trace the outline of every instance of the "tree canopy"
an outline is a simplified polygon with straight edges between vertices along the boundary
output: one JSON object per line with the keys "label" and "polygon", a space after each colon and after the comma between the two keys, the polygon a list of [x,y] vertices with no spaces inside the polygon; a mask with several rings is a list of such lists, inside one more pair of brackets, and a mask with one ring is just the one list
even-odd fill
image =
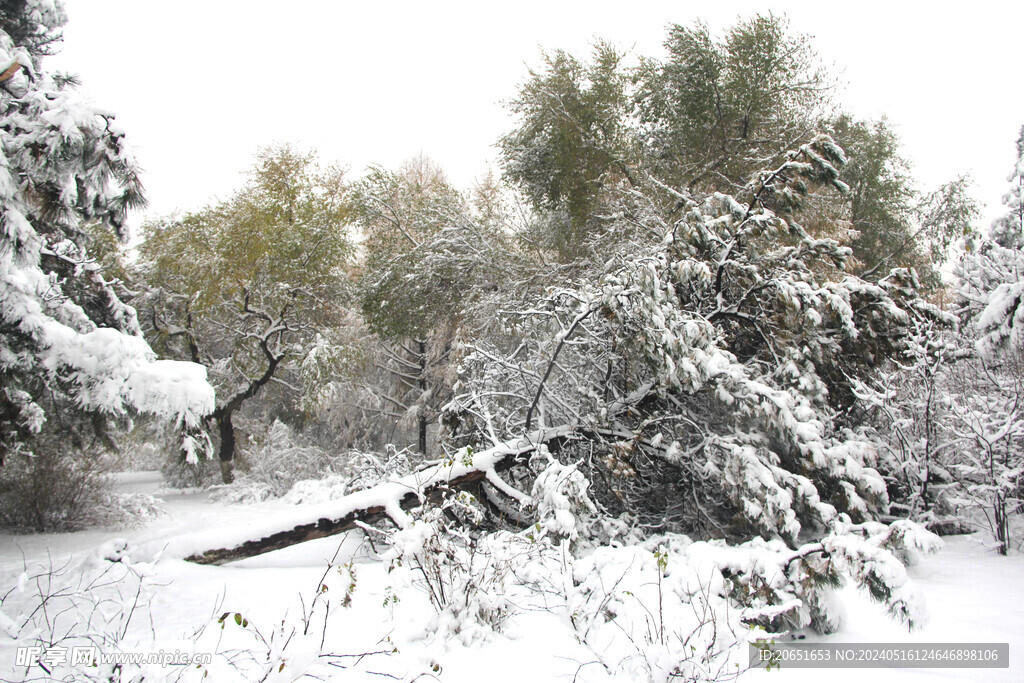
{"label": "tree canopy", "polygon": [[165,219],[145,225],[138,269],[147,291],[140,301],[144,324],[163,353],[206,365],[221,398],[211,415],[220,429],[220,459],[226,469],[233,459],[235,439],[232,416],[272,380],[279,380],[289,363],[301,363],[315,348],[318,332],[324,332],[340,322],[349,285],[348,274],[353,246],[347,230],[352,211],[338,168],[318,169],[313,155],[286,146],[267,148],[258,155],[247,184],[230,199],[195,213]]}

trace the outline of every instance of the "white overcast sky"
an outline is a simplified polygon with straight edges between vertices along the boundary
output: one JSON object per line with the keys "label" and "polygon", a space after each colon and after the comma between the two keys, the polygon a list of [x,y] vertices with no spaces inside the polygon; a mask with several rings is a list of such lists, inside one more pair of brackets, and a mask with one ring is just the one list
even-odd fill
{"label": "white overcast sky", "polygon": [[78,73],[95,103],[115,113],[135,146],[151,201],[150,214],[196,209],[238,187],[255,151],[264,144],[287,141],[318,149],[322,160],[341,162],[358,175],[369,163],[392,167],[421,151],[442,164],[459,187],[467,188],[497,158],[493,142],[512,125],[501,103],[512,97],[543,49],[563,48],[583,57],[596,37],[638,54],[660,56],[668,23],[688,24],[701,17],[716,31],[756,12],[787,13],[793,30],[810,34],[820,58],[839,71],[844,84],[837,97],[846,110],[865,118],[887,114],[901,136],[922,190],[969,172],[977,183],[976,196],[987,206],[983,228],[998,213],[1014,158],[1014,142],[1024,119],[1024,2],[791,2],[761,3],[720,0],[701,2],[519,0],[515,2],[262,0],[65,0],[69,17],[63,53],[47,65]]}

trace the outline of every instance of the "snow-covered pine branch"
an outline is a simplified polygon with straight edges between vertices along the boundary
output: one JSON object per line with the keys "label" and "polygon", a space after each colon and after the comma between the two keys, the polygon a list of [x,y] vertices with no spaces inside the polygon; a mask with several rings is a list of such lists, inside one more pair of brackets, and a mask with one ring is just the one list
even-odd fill
{"label": "snow-covered pine branch", "polygon": [[[131,410],[153,414],[176,422],[187,430],[186,448],[201,447],[195,437],[202,418],[213,409],[214,395],[201,366],[158,360],[140,334],[134,311],[122,302],[88,257],[86,227],[96,223],[124,238],[128,211],[145,203],[134,160],[113,115],[89,104],[66,79],[56,80],[42,70],[10,36],[0,32],[0,62],[15,59],[25,67],[3,83],[0,99],[0,306],[0,374],[5,388],[0,394],[0,460],[6,453],[32,450],[32,440],[55,410],[68,414],[119,415]],[[58,3],[32,3],[39,11],[25,16],[48,22],[37,35],[57,30],[64,19]]]}

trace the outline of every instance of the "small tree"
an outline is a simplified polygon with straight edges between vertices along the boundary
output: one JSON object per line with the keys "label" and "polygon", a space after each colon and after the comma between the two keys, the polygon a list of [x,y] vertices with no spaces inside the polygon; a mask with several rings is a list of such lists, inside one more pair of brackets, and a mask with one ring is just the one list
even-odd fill
{"label": "small tree", "polygon": [[145,325],[156,345],[169,354],[207,366],[221,397],[211,415],[219,435],[219,458],[225,483],[231,480],[237,440],[234,419],[243,406],[274,382],[285,389],[285,404],[295,406],[304,389],[284,379],[300,380],[299,363],[330,360],[330,354],[311,355],[317,346],[318,334],[336,324],[342,317],[352,245],[345,230],[351,211],[339,169],[318,169],[314,156],[284,146],[265,149],[258,156],[247,185],[228,200],[196,213],[147,224],[140,250],[139,274],[147,289],[141,301]]}
{"label": "small tree", "polygon": [[970,510],[979,511],[996,540],[998,553],[1008,555],[1012,536],[1011,518],[1018,516],[1024,503],[1024,414],[1024,361],[1018,348],[996,358],[976,358],[957,367],[952,374],[952,383],[958,388],[949,408],[958,432],[964,437],[958,445],[953,466],[959,488],[959,502]]}
{"label": "small tree", "polygon": [[509,249],[510,236],[496,215],[501,208],[493,203],[489,206],[490,218],[476,215],[462,196],[450,185],[441,168],[422,156],[408,161],[397,173],[374,169],[359,187],[360,224],[366,235],[367,259],[359,285],[362,313],[369,328],[378,336],[379,346],[375,351],[375,366],[391,379],[372,392],[397,419],[414,422],[419,452],[427,453],[428,427],[450,397],[450,354],[453,337],[467,318],[467,311],[484,291],[509,283],[505,275],[515,257]]}
{"label": "small tree", "polygon": [[1024,440],[1024,415],[1022,411],[1024,367],[1020,358],[1024,345],[1024,253],[1018,248],[1006,248],[994,242],[985,242],[977,251],[966,253],[958,267],[962,313],[976,356],[950,382],[959,389],[953,398],[958,430],[971,446],[958,451],[957,470],[963,503],[984,512],[999,544],[1000,552],[1006,555],[1012,534],[1010,519],[1020,513],[1024,492],[1024,465],[1019,457]]}

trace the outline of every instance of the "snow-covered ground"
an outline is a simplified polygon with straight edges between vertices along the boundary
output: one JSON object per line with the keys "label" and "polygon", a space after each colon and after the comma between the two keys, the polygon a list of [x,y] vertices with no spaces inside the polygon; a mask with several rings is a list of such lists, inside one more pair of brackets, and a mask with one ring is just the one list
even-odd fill
{"label": "snow-covered ground", "polygon": [[[194,565],[160,549],[186,545],[189,538],[227,528],[238,529],[295,513],[295,506],[276,501],[252,505],[229,505],[211,501],[207,493],[163,490],[158,473],[139,472],[120,476],[119,490],[151,493],[162,499],[166,514],[137,528],[16,536],[0,534],[0,594],[9,595],[0,614],[0,630],[15,631],[3,614],[16,623],[26,615],[26,597],[49,579],[39,568],[53,568],[58,581],[103,570],[121,546],[111,539],[125,539],[132,567],[144,576],[142,596],[126,627],[124,616],[135,602],[137,581],[125,580],[120,601],[99,602],[95,607],[117,633],[123,652],[216,653],[216,660],[205,669],[175,665],[150,667],[151,673],[181,680],[200,680],[207,670],[215,681],[248,680],[254,670],[248,653],[262,662],[271,654],[287,664],[265,680],[292,681],[320,651],[335,654],[328,672],[338,680],[545,681],[633,681],[626,675],[613,676],[598,660],[598,654],[579,642],[565,610],[544,609],[542,599],[518,604],[499,635],[453,634],[446,641],[423,636],[435,614],[425,593],[402,588],[361,532],[314,541],[219,567]],[[847,624],[841,632],[815,641],[863,643],[1009,642],[1010,669],[789,669],[746,672],[742,681],[854,681],[1024,681],[1024,556],[999,557],[979,535],[946,538],[946,548],[910,570],[927,601],[931,619],[925,627],[909,635],[865,596],[850,588],[841,593],[847,608]],[[16,665],[18,643],[0,631],[0,680],[49,680],[44,671]],[[55,597],[48,618],[61,629],[81,628],[82,615],[61,622],[60,605]],[[327,605],[332,605],[325,632],[316,618],[305,635],[303,616]],[[328,585],[330,601],[315,597]],[[102,595],[112,587],[102,584],[93,594]]]}

